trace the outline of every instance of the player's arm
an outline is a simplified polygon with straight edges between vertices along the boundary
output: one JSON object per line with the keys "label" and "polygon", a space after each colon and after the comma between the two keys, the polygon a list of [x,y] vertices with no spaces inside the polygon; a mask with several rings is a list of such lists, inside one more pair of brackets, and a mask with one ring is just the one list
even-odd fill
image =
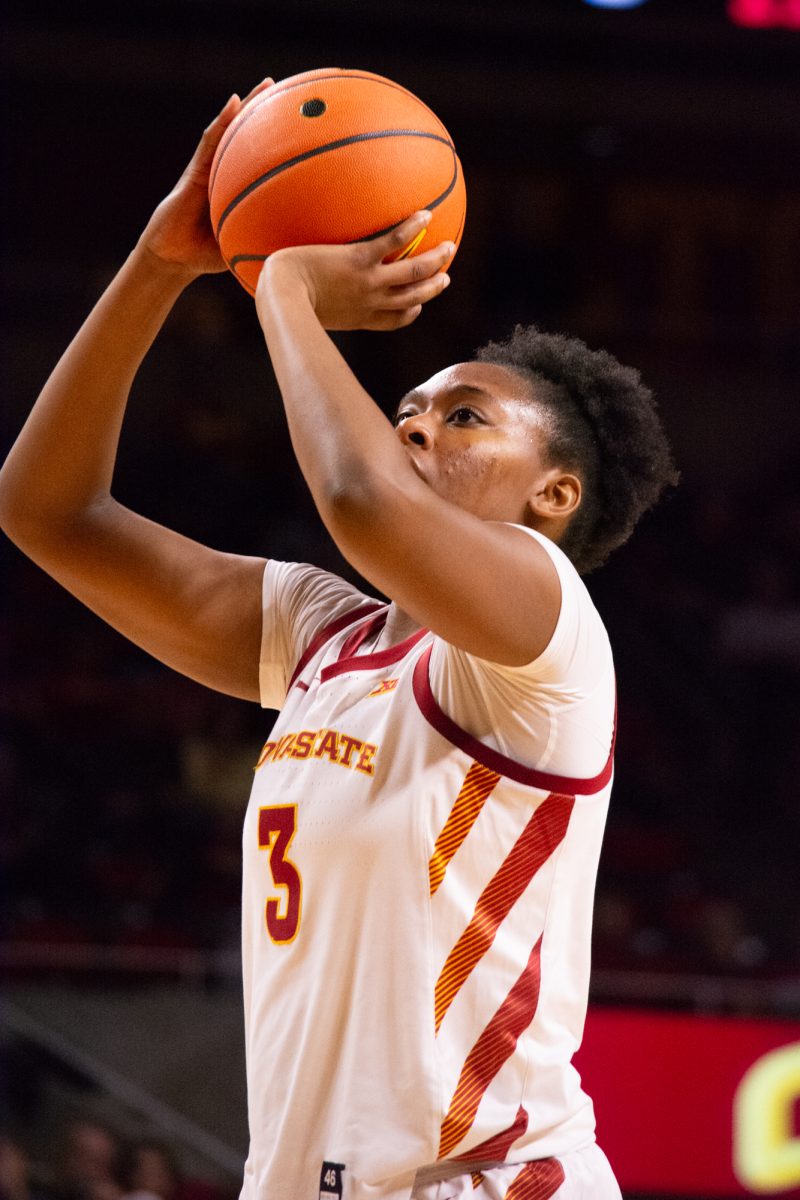
{"label": "player's arm", "polygon": [[110,490],[120,431],[130,388],[138,368],[180,293],[197,275],[225,269],[208,222],[207,174],[216,145],[243,103],[234,96],[207,130],[183,176],[155,213],[135,249],[56,366],[0,473],[0,524],[21,549],[109,623],[162,661],[214,688],[245,698],[257,699],[263,560],[219,553],[133,513],[112,498]]}
{"label": "player's arm", "polygon": [[482,658],[510,665],[529,663],[547,646],[557,622],[561,599],[560,582],[549,554],[520,529],[484,521],[438,496],[419,478],[390,423],[356,379],[324,329],[350,328],[393,329],[408,325],[449,282],[442,270],[454,251],[447,243],[415,258],[387,265],[382,260],[408,243],[429,218],[419,214],[385,237],[361,245],[307,247],[281,251],[267,260],[257,290],[257,308],[284,401],[295,452],[323,520],[346,558],[370,581],[418,621],[453,644]]}

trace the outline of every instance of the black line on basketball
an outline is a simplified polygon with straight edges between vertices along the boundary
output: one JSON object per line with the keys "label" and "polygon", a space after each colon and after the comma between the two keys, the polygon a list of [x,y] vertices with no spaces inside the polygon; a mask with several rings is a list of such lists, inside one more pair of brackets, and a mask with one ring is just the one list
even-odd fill
{"label": "black line on basketball", "polygon": [[319,146],[291,158],[271,169],[252,182],[230,202],[221,214],[216,230],[217,241],[224,223],[232,211],[249,195],[264,183],[286,170],[302,162],[325,153],[339,149],[359,142],[394,137],[419,137],[437,141],[447,146],[454,152],[454,147],[448,139],[428,132],[416,130],[384,130],[357,134]]}
{"label": "black line on basketball", "polygon": [[[250,293],[255,295],[255,290],[243,279],[238,270],[239,264],[245,262],[265,262],[270,256],[266,254],[239,253],[226,260],[229,268]],[[458,178],[459,162],[452,145],[454,164],[454,172],[451,180],[444,192],[430,203],[420,206],[424,209],[431,211],[441,204],[453,190]],[[376,239],[396,228],[404,219],[362,238],[356,239],[351,244],[365,243]],[[463,228],[464,220],[463,216],[455,241],[457,242]]]}
{"label": "black line on basketball", "polygon": [[254,294],[254,289],[243,279],[238,270],[239,264],[245,262],[265,262],[269,255],[261,254],[239,254],[233,256],[228,262],[228,267],[240,281]]}
{"label": "black line on basketball", "polygon": [[[458,159],[453,150],[454,166],[454,172],[451,180],[445,191],[431,202],[427,204],[420,205],[420,209],[431,211],[440,205],[453,190],[458,178]],[[407,217],[389,226],[361,238],[354,240],[353,244],[369,242],[380,237],[396,228]],[[463,217],[459,232],[463,226]]]}
{"label": "black line on basketball", "polygon": [[236,266],[241,262],[258,261],[265,261],[268,255],[263,254],[236,254],[228,262],[229,268],[235,271]]}
{"label": "black line on basketball", "polygon": [[434,118],[445,134],[447,130],[432,109],[407,89],[389,80],[356,71],[340,71],[335,73],[320,76],[312,80],[306,78],[291,82],[287,80],[276,84],[253,102],[244,118],[237,124],[235,120],[224,134],[215,169],[210,181],[210,189],[212,189],[223,158],[236,133],[255,115],[262,105],[276,96],[303,86],[335,80],[346,80],[359,79],[385,86],[402,93],[418,103]]}
{"label": "black line on basketball", "polygon": [[255,295],[255,290],[241,275],[238,270],[239,264],[243,262],[264,262],[270,256],[261,254],[238,254],[233,256],[230,260],[226,260],[229,268],[235,276],[251,295]]}

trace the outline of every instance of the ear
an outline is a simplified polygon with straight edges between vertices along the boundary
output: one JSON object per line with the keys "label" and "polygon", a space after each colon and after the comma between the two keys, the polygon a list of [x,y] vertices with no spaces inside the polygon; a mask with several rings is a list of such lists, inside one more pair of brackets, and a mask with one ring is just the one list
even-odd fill
{"label": "ear", "polygon": [[537,479],[534,489],[528,499],[529,509],[535,521],[561,521],[570,518],[581,504],[582,488],[580,480],[577,476],[555,466]]}

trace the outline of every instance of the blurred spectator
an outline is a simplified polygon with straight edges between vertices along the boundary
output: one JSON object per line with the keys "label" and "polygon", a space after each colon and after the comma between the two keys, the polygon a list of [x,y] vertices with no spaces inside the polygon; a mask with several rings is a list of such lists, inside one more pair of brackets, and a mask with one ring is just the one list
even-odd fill
{"label": "blurred spectator", "polygon": [[121,1145],[116,1135],[102,1123],[85,1119],[75,1121],[67,1128],[60,1160],[56,1166],[55,1189],[58,1200],[120,1200],[123,1193],[120,1177],[120,1165]]}
{"label": "blurred spectator", "polygon": [[121,1172],[125,1200],[176,1200],[179,1184],[179,1174],[176,1160],[169,1147],[158,1141],[139,1141],[127,1149],[123,1157]]}
{"label": "blurred spectator", "polygon": [[145,1139],[136,1142],[128,1148],[123,1157],[122,1178],[126,1190],[123,1200],[222,1200],[218,1189],[202,1180],[188,1178],[181,1173],[175,1154],[167,1144],[159,1140]]}
{"label": "blurred spectator", "polygon": [[752,667],[769,666],[800,672],[800,602],[793,596],[788,566],[776,559],[761,557],[749,569],[747,594],[740,603],[731,605],[722,612],[718,628],[718,640],[721,653],[730,662]]}
{"label": "blurred spectator", "polygon": [[717,973],[736,974],[747,972],[764,964],[768,956],[767,946],[752,930],[740,903],[730,897],[705,897],[699,904],[694,925],[694,930],[699,961],[705,968]]}
{"label": "blurred spectator", "polygon": [[0,1133],[0,1200],[45,1200],[45,1193],[33,1184],[31,1163],[28,1154],[20,1143],[8,1135]]}

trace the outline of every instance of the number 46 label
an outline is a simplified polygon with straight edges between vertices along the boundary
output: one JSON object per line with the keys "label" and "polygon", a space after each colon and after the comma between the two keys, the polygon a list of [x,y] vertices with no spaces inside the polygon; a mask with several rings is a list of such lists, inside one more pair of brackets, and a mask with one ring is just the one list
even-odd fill
{"label": "number 46 label", "polygon": [[322,1165],[320,1180],[319,1200],[341,1200],[342,1195],[344,1164],[325,1161]]}

